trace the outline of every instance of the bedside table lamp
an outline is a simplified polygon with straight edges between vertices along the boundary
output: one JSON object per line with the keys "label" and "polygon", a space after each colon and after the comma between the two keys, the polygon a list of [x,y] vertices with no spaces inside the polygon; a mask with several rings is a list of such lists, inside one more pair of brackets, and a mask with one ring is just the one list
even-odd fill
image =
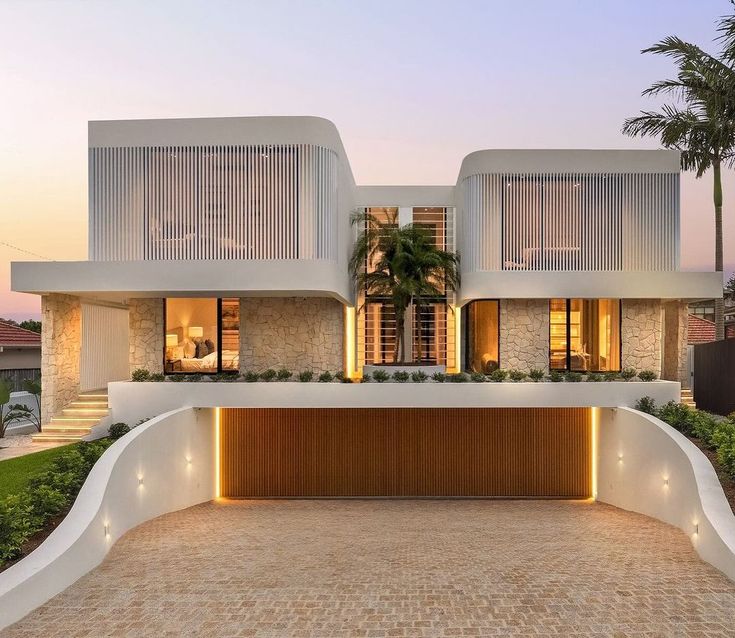
{"label": "bedside table lamp", "polygon": [[188,333],[189,337],[193,339],[200,338],[203,336],[203,327],[192,326],[188,328]]}
{"label": "bedside table lamp", "polygon": [[178,336],[175,334],[166,334],[166,356],[167,360],[171,360],[173,357],[173,348],[178,345]]}

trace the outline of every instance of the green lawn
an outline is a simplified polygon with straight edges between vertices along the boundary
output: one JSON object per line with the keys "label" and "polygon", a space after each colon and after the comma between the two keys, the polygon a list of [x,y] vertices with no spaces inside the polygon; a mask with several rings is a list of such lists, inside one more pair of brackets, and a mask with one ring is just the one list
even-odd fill
{"label": "green lawn", "polygon": [[70,447],[65,445],[11,459],[0,461],[0,498],[23,491],[31,478],[46,470],[54,458]]}

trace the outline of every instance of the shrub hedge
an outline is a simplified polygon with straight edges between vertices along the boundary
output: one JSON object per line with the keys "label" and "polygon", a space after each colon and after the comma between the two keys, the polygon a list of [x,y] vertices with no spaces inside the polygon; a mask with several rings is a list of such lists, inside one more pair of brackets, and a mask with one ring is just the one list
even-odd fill
{"label": "shrub hedge", "polygon": [[112,439],[103,439],[98,441],[88,443],[82,442],[70,447],[54,459],[47,470],[32,479],[25,491],[5,497],[0,502],[0,565],[20,556],[23,544],[32,536],[43,529],[49,520],[63,511],[72,504],[94,464],[112,443]]}
{"label": "shrub hedge", "polygon": [[718,461],[731,478],[735,479],[735,420],[731,415],[727,417],[721,417],[672,401],[658,407],[651,397],[645,396],[636,403],[635,408],[646,413],[652,414],[687,436],[699,439],[705,447],[716,452]]}

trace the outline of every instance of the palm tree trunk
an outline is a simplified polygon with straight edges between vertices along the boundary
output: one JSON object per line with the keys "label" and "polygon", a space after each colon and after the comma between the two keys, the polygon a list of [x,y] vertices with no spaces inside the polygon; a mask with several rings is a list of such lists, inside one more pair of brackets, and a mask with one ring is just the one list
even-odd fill
{"label": "palm tree trunk", "polygon": [[421,310],[421,297],[417,297],[415,304],[415,320],[417,339],[417,360],[420,365],[423,361],[422,325]]}
{"label": "palm tree trunk", "polygon": [[[721,167],[719,161],[713,162],[713,173],[714,189],[713,196],[715,212],[715,271],[723,273],[723,246],[722,223],[722,206],[723,202],[721,176]],[[724,321],[724,301],[722,295],[715,299],[715,316],[716,340],[723,340],[725,336]]]}
{"label": "palm tree trunk", "polygon": [[404,359],[403,335],[405,320],[404,311],[399,311],[398,307],[394,304],[396,333],[394,344],[394,363],[402,363]]}

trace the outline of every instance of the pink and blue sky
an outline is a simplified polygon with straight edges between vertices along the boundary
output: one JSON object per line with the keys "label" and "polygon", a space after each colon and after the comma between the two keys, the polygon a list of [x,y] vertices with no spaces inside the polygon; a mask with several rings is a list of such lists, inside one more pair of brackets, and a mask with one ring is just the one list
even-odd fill
{"label": "pink and blue sky", "polygon": [[[714,20],[732,8],[726,0],[575,0],[510,2],[502,0],[468,1],[276,1],[249,2],[2,0],[0,6],[0,191],[1,241],[55,260],[86,259],[87,236],[86,121],[100,119],[264,115],[319,115],[334,121],[340,131],[358,184],[454,184],[463,155],[480,148],[657,148],[656,140],[630,140],[619,133],[623,119],[655,104],[639,96],[644,86],[673,72],[668,60],[640,55],[640,49],[671,33],[713,49]],[[682,266],[687,269],[713,269],[713,222],[710,175],[698,180],[687,174],[682,180]],[[38,316],[39,298],[9,292],[9,261],[35,258],[0,244],[0,316],[19,318]],[[735,174],[727,172],[725,183],[725,270],[735,270]]]}

